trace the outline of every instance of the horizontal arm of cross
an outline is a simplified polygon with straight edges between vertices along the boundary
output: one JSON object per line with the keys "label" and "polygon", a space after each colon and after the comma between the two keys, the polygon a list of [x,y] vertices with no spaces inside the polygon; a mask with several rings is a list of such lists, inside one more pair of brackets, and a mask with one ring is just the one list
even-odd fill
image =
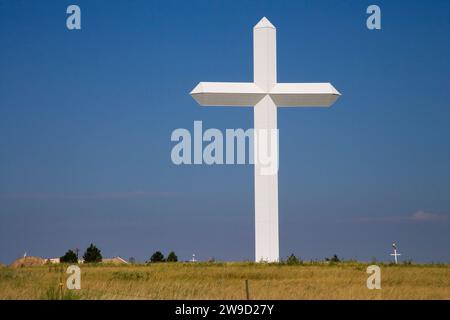
{"label": "horizontal arm of cross", "polygon": [[277,83],[267,92],[263,90],[254,83],[207,82],[200,82],[190,93],[193,98],[202,106],[255,106],[264,96],[269,95],[273,101],[278,106],[284,106],[288,107],[295,106],[301,107],[306,106],[317,107],[322,106],[327,107],[333,104],[340,94],[330,83]]}
{"label": "horizontal arm of cross", "polygon": [[278,83],[270,90],[269,95],[277,106],[296,107],[302,107],[306,106],[315,107],[328,107],[332,105],[341,94],[329,83]]}
{"label": "horizontal arm of cross", "polygon": [[191,91],[190,95],[202,106],[254,106],[266,95],[255,83],[242,83],[220,82],[201,82]]}

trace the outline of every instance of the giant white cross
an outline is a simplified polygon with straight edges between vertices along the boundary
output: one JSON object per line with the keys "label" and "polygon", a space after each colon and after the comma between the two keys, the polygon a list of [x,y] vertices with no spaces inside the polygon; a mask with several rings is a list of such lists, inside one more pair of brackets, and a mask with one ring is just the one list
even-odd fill
{"label": "giant white cross", "polygon": [[[206,82],[201,82],[189,93],[201,106],[254,106],[254,123],[255,141],[257,132],[261,130],[271,131],[277,128],[277,106],[302,106],[330,107],[341,94],[329,83],[277,83],[276,60],[276,29],[267,18],[263,17],[253,29],[254,55],[254,83]],[[262,173],[261,164],[255,159],[254,171],[255,175],[255,261],[275,262],[279,260],[278,207],[278,174],[267,175]],[[278,144],[274,149],[278,160]],[[258,155],[256,142],[254,155]]]}

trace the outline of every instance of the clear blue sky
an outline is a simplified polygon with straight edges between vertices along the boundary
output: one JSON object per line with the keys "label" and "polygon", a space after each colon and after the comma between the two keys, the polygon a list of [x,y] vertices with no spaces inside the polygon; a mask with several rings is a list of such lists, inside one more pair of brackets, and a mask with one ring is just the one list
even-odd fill
{"label": "clear blue sky", "polygon": [[[68,248],[84,248],[93,241],[106,256],[120,255],[145,260],[156,250],[175,250],[181,259],[189,259],[193,252],[200,259],[253,260],[254,248],[253,166],[176,166],[171,163],[171,131],[178,127],[191,128],[194,120],[202,120],[205,128],[251,128],[253,116],[251,108],[201,108],[187,93],[200,81],[252,81],[252,27],[265,15],[278,30],[278,81],[283,82],[332,82],[343,95],[331,109],[287,108],[279,110],[280,146],[279,194],[280,204],[280,250],[283,257],[293,253],[305,259],[322,259],[335,253],[344,258],[390,260],[391,243],[395,241],[404,257],[423,262],[450,262],[450,1],[195,1],[4,1],[0,1],[0,262],[8,263],[25,253],[46,257],[61,256]],[[382,31],[370,31],[365,27],[367,5],[376,3],[382,9]],[[78,3],[82,12],[82,31],[66,30],[66,7]]]}

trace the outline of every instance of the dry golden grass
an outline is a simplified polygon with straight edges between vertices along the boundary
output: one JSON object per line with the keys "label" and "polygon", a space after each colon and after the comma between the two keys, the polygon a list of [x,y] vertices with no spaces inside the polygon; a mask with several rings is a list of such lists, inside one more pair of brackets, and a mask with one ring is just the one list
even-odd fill
{"label": "dry golden grass", "polygon": [[[288,265],[241,263],[158,263],[149,265],[81,265],[81,290],[70,291],[64,288],[67,276],[64,272],[66,266],[52,266],[28,267],[16,269],[8,268],[0,268],[0,299],[56,299],[60,298],[69,299],[246,299],[245,280],[249,281],[250,299],[450,299],[450,265],[405,265],[399,266],[381,265],[381,290],[368,290],[366,286],[367,275],[366,270],[367,264],[355,263],[342,263],[334,265],[307,264],[292,266]],[[59,288],[60,278],[64,284],[62,295]]]}

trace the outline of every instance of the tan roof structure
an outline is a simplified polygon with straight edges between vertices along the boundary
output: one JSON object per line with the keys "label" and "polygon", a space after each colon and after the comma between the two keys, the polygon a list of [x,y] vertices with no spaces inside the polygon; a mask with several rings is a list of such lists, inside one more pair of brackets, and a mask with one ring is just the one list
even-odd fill
{"label": "tan roof structure", "polygon": [[127,261],[119,256],[116,257],[103,259],[102,258],[102,263],[121,264],[128,264],[128,261]]}

